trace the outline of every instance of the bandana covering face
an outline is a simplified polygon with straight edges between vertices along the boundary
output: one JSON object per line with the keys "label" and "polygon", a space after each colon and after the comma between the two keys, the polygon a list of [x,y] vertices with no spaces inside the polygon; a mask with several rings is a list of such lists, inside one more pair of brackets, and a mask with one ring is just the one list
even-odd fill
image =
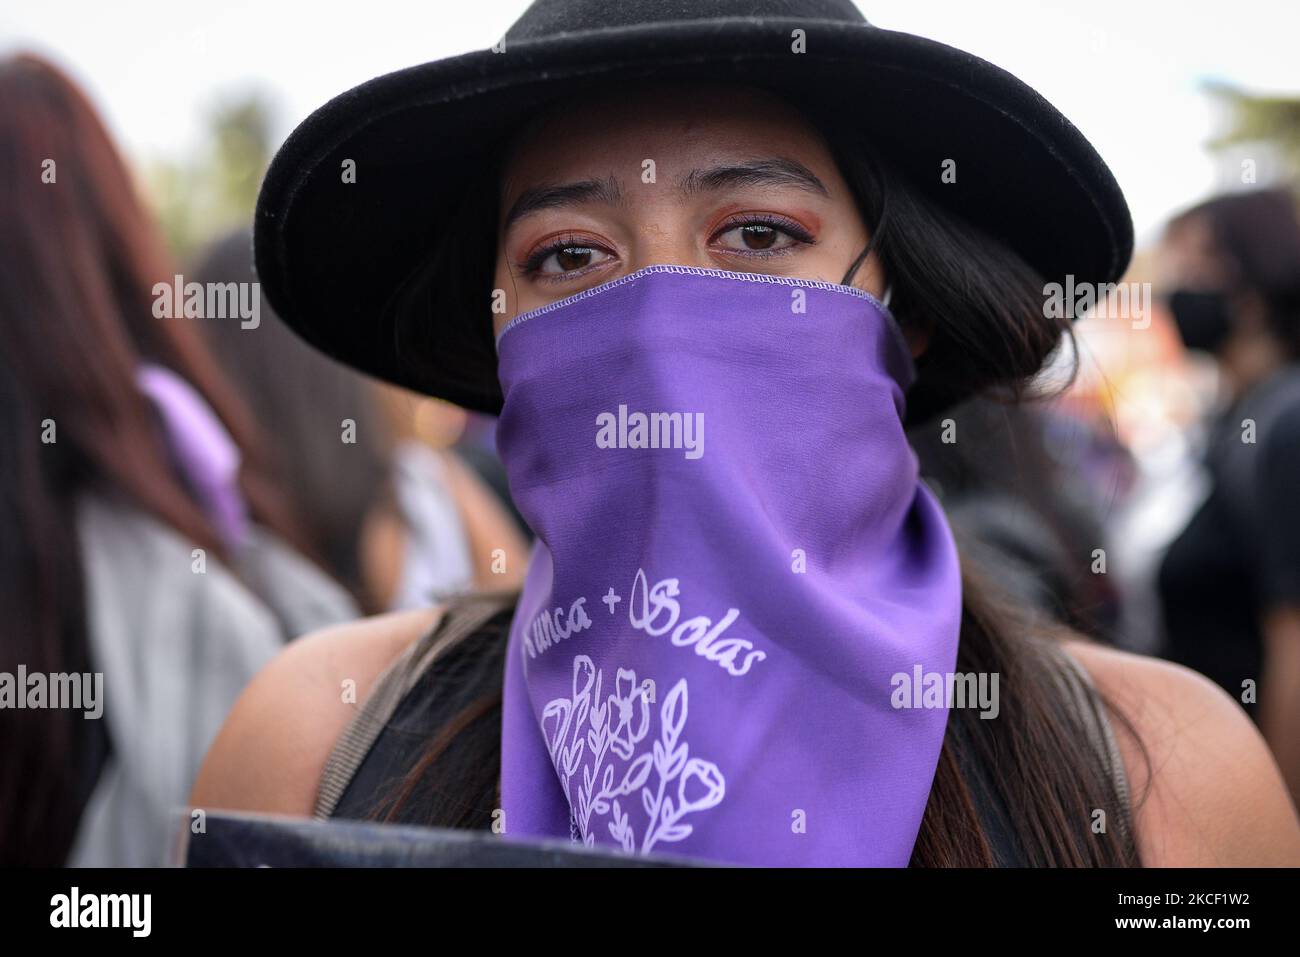
{"label": "bandana covering face", "polygon": [[896,691],[899,681],[954,670],[961,602],[957,554],[942,512],[922,483],[902,425],[903,393],[913,376],[910,355],[890,314],[870,295],[843,285],[674,266],[650,267],[513,319],[497,341],[505,402],[497,437],[514,499],[538,537],[509,639],[503,706],[502,802],[507,837],[569,837],[594,846],[754,865],[907,865],[919,829],[945,731],[947,711]]}

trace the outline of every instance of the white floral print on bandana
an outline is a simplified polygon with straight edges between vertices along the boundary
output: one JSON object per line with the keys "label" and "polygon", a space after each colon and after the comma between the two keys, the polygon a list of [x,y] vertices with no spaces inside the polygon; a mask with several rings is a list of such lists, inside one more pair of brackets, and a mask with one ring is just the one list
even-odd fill
{"label": "white floral print on bandana", "polygon": [[572,696],[551,700],[543,710],[542,725],[552,759],[570,803],[574,838],[591,847],[595,842],[594,826],[603,819],[613,839],[627,852],[647,854],[658,844],[682,841],[692,833],[693,827],[684,818],[715,807],[725,798],[725,778],[715,763],[691,755],[682,735],[688,716],[688,685],[683,677],[667,694],[660,709],[660,731],[647,750],[644,744],[651,730],[651,708],[647,686],[638,684],[635,671],[618,668],[613,693],[602,697],[603,673],[587,655],[574,657]]}

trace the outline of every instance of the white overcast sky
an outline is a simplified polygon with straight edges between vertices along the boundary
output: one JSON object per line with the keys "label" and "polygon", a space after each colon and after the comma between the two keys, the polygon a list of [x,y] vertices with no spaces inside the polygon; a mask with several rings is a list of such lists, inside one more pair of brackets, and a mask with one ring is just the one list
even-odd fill
{"label": "white overcast sky", "polygon": [[[225,94],[253,87],[265,90],[277,105],[280,135],[332,95],[383,72],[492,44],[528,4],[522,0],[392,0],[281,2],[274,0],[5,0],[0,6],[0,53],[26,47],[53,56],[85,83],[134,160],[183,159],[198,146],[204,111]],[[874,24],[926,36],[971,51],[1013,72],[1051,100],[1091,139],[1114,171],[1133,209],[1140,242],[1151,238],[1166,215],[1215,190],[1224,173],[1211,162],[1203,144],[1217,129],[1216,114],[1200,86],[1207,79],[1225,80],[1255,92],[1300,94],[1300,2],[1293,0],[935,0],[860,0],[859,5]]]}

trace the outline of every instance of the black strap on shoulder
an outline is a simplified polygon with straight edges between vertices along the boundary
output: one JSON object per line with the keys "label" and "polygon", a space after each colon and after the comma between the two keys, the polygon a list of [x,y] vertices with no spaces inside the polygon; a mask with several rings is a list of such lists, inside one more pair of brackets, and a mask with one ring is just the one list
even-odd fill
{"label": "black strap on shoulder", "polygon": [[[327,819],[339,812],[341,799],[349,789],[362,765],[372,754],[384,732],[398,722],[416,734],[420,715],[432,711],[412,696],[428,686],[434,663],[446,660],[452,650],[475,636],[502,635],[512,613],[518,594],[501,592],[478,594],[455,599],[448,603],[438,621],[424,636],[405,650],[380,676],[356,715],[340,735],[327,761],[320,780],[313,815],[316,819]],[[437,728],[429,727],[426,732],[435,732]]]}

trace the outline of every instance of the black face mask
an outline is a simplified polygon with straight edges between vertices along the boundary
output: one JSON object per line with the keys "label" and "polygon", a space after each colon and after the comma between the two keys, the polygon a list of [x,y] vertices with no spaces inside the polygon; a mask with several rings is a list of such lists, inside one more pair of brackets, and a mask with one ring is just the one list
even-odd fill
{"label": "black face mask", "polygon": [[1177,290],[1168,295],[1168,304],[1183,342],[1188,349],[1215,353],[1228,337],[1231,330],[1231,315],[1226,294],[1220,291]]}

